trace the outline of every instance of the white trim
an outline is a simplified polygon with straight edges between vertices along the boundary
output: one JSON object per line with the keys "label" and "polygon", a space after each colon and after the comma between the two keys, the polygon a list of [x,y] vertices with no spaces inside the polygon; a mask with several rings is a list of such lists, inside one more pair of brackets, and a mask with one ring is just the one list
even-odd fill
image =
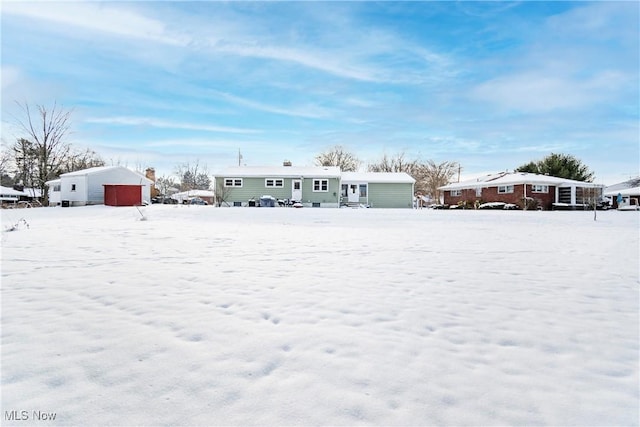
{"label": "white trim", "polygon": [[240,188],[238,187],[243,187],[243,178],[224,178],[224,187],[235,187]]}
{"label": "white trim", "polygon": [[549,191],[549,187],[548,185],[536,184],[532,184],[531,187],[532,187],[531,190],[532,193],[548,193]]}
{"label": "white trim", "polygon": [[284,188],[284,179],[282,178],[265,178],[265,188]]}
{"label": "white trim", "polygon": [[[312,181],[312,191],[315,192],[329,192],[329,180],[327,179],[322,178],[322,179],[318,178],[314,178]],[[316,189],[316,183],[319,183],[318,188],[320,189]],[[324,187],[323,183],[327,185],[325,189],[322,188]]]}

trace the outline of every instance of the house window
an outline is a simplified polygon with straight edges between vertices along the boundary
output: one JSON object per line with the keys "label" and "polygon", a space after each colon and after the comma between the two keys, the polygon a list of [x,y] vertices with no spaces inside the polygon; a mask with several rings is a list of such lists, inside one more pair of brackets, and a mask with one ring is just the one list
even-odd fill
{"label": "house window", "polygon": [[319,202],[313,202],[312,205],[313,208],[319,208],[321,207],[321,203]]}
{"label": "house window", "polygon": [[461,196],[462,194],[462,190],[451,190],[450,193],[451,196],[454,197]]}
{"label": "house window", "polygon": [[535,193],[548,193],[549,189],[548,190],[548,185],[532,185],[532,192]]}
{"label": "house window", "polygon": [[504,194],[513,193],[514,191],[514,187],[513,185],[510,185],[506,186],[498,186],[498,194]]}
{"label": "house window", "polygon": [[316,192],[327,192],[328,190],[328,180],[326,179],[314,179],[313,182],[313,191]]}
{"label": "house window", "polygon": [[240,207],[242,206],[242,202],[236,201],[234,201],[233,204],[234,207]]}
{"label": "house window", "polygon": [[61,185],[59,184],[55,184],[53,187],[53,191],[56,192],[60,192],[61,190]]}
{"label": "house window", "polygon": [[71,184],[71,191],[76,191],[76,184]]}
{"label": "house window", "polygon": [[265,179],[265,187],[272,188],[280,188],[284,187],[284,184],[283,179]]}
{"label": "house window", "polygon": [[243,183],[243,182],[242,178],[225,178],[224,182],[224,186],[227,187],[242,187]]}
{"label": "house window", "polygon": [[367,185],[365,184],[360,184],[359,189],[359,197],[367,197]]}
{"label": "house window", "polygon": [[348,197],[348,185],[346,184],[342,184],[341,190],[342,189],[341,193],[342,197]]}

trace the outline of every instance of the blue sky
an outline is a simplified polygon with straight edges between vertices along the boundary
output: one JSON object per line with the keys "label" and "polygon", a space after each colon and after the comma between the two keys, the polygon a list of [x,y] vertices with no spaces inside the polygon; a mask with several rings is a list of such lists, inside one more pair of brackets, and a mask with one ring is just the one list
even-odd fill
{"label": "blue sky", "polygon": [[611,184],[639,174],[639,63],[640,5],[636,2],[194,2],[2,2],[2,139],[10,145],[17,137],[10,114],[19,114],[15,101],[50,105],[55,101],[74,111],[71,144],[96,150],[107,162],[137,167],[154,166],[159,175],[170,175],[178,163],[201,161],[211,172],[236,165],[239,148],[245,165],[279,165],[285,158],[297,166],[312,165],[314,156],[334,145],[343,145],[366,163],[403,151],[407,157],[460,162],[465,177],[511,169],[554,152],[573,154],[595,171],[597,182]]}

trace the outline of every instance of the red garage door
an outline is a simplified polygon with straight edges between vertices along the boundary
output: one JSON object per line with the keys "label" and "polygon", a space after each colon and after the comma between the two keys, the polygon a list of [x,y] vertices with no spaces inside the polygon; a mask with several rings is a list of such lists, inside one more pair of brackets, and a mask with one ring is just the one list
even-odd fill
{"label": "red garage door", "polygon": [[104,185],[104,204],[111,206],[127,206],[142,205],[142,185]]}

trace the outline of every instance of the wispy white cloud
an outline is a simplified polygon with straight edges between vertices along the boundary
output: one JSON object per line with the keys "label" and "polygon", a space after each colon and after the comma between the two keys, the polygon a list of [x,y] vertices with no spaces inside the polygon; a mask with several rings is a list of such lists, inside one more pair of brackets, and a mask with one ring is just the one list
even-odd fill
{"label": "wispy white cloud", "polygon": [[458,10],[467,15],[474,17],[474,18],[489,19],[508,10],[516,7],[522,3],[518,1],[502,2],[479,2],[459,1],[454,3]]}
{"label": "wispy white cloud", "polygon": [[599,77],[582,81],[566,77],[552,75],[544,71],[535,71],[503,76],[490,80],[479,85],[472,91],[472,96],[479,100],[496,105],[504,109],[532,113],[548,112],[561,109],[580,108],[588,108],[603,96],[601,90],[612,84],[609,80]]}
{"label": "wispy white cloud", "polygon": [[547,21],[547,30],[553,33],[556,37],[560,36],[573,38],[592,39],[601,41],[613,38],[619,42],[625,40],[638,43],[638,28],[640,24],[638,20],[638,6],[636,1],[603,2],[584,2],[565,12],[549,17]]}
{"label": "wispy white cloud", "polygon": [[283,61],[294,63],[309,68],[321,71],[341,77],[370,82],[382,82],[386,80],[374,69],[361,66],[355,65],[335,59],[335,52],[320,52],[316,49],[311,48],[303,50],[284,46],[262,45],[235,43],[217,43],[210,48],[218,52],[234,55]]}
{"label": "wispy white cloud", "polygon": [[1,85],[3,92],[7,88],[11,86],[20,81],[21,73],[18,67],[10,66],[4,66],[4,65],[0,67],[0,74],[2,77],[1,81]]}
{"label": "wispy white cloud", "polygon": [[[443,66],[445,57],[399,38],[391,33],[378,30],[369,32],[366,42],[351,28],[333,28],[342,35],[333,34],[331,38],[340,37],[353,42],[339,46],[332,45],[323,47],[321,39],[312,44],[270,35],[258,26],[252,27],[246,24],[231,25],[214,17],[208,23],[196,18],[186,18],[182,28],[163,19],[160,12],[150,15],[142,15],[133,8],[114,3],[74,2],[61,7],[59,3],[39,3],[37,8],[30,2],[8,2],[2,13],[35,19],[74,28],[76,37],[81,38],[80,30],[185,48],[211,55],[232,55],[240,57],[272,60],[292,64],[343,78],[365,82],[388,83],[417,83],[427,77],[432,78],[436,76],[435,69]],[[374,58],[392,54],[400,63],[408,60],[412,62],[419,61],[429,69],[429,73],[414,74],[409,66],[402,72],[398,72],[397,67],[387,68]]]}
{"label": "wispy white cloud", "polygon": [[84,29],[108,34],[164,43],[174,45],[187,45],[190,38],[175,33],[169,34],[164,23],[124,8],[101,3],[87,2],[80,2],[66,3],[63,8],[59,2],[5,2],[1,13],[21,16]]}
{"label": "wispy white cloud", "polygon": [[310,103],[303,105],[296,106],[295,108],[284,108],[268,103],[270,104],[255,101],[228,93],[219,92],[218,96],[225,100],[234,104],[252,109],[270,113],[283,115],[317,119],[331,117],[334,113],[334,111]]}
{"label": "wispy white cloud", "polygon": [[86,118],[85,123],[104,124],[123,126],[145,126],[157,128],[177,129],[223,133],[248,134],[260,133],[260,130],[245,128],[241,128],[222,126],[210,125],[199,123],[194,123],[176,122],[152,118],[141,117],[137,117],[117,116],[119,117]]}

